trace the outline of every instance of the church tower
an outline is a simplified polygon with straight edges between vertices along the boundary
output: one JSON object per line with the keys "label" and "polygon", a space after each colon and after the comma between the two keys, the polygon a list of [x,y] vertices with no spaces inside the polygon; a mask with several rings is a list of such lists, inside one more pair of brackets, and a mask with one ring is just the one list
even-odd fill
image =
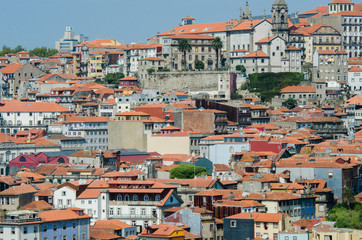
{"label": "church tower", "polygon": [[288,36],[289,32],[288,27],[288,8],[287,3],[283,0],[275,0],[272,6],[272,31],[274,36],[278,36],[282,38],[287,41],[288,41]]}

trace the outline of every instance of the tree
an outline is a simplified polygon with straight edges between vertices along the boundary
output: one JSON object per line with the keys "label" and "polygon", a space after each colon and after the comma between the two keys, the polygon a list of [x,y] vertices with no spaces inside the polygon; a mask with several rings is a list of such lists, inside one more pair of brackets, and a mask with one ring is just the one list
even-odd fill
{"label": "tree", "polygon": [[186,65],[187,67],[186,60],[186,52],[191,50],[192,48],[190,40],[188,39],[182,38],[184,39],[180,39],[178,45],[178,50],[181,52],[183,52],[184,69],[186,72]]}
{"label": "tree", "polygon": [[241,71],[243,73],[247,72],[246,71],[246,69],[244,65],[237,65],[236,67],[236,71]]}
{"label": "tree", "polygon": [[350,208],[351,208],[351,205],[354,201],[354,196],[351,188],[347,187],[348,188],[345,188],[342,194],[342,200],[344,204]]}
{"label": "tree", "polygon": [[361,230],[362,228],[362,204],[358,202],[353,201],[353,203],[352,201],[349,208],[345,203],[344,203],[335,205],[333,209],[331,209],[326,217],[327,220],[336,222],[335,227],[340,228],[346,228],[357,229]]}
{"label": "tree", "polygon": [[199,174],[206,172],[206,168],[202,167],[195,167],[194,165],[190,165],[182,164],[177,167],[170,170],[170,178],[173,179],[175,178],[180,179],[192,179]]}
{"label": "tree", "polygon": [[29,51],[29,55],[32,56],[44,57],[46,58],[54,55],[58,53],[58,50],[54,49],[52,49],[42,46],[44,47],[37,47]]}
{"label": "tree", "polygon": [[195,63],[195,69],[201,70],[204,69],[205,66],[203,62],[199,60],[196,60]]}
{"label": "tree", "polygon": [[147,70],[148,74],[154,73],[155,71],[155,69],[154,68],[150,68],[148,69]]}
{"label": "tree", "polygon": [[213,39],[211,45],[214,50],[215,50],[216,54],[216,69],[219,69],[219,53],[223,46],[223,42],[222,42],[220,37],[217,37]]}
{"label": "tree", "polygon": [[110,84],[117,84],[118,86],[119,82],[119,79],[124,78],[124,74],[120,72],[116,72],[118,73],[110,73],[106,75],[103,79],[104,82]]}
{"label": "tree", "polygon": [[292,109],[296,107],[298,103],[295,99],[291,98],[289,98],[281,104],[283,105],[281,106],[284,106],[288,108],[288,109]]}

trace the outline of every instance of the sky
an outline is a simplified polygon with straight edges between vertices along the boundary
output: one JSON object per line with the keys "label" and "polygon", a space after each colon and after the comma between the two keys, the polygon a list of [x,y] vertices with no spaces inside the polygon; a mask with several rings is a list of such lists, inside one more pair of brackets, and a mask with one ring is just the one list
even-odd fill
{"label": "sky", "polygon": [[[122,43],[142,43],[159,32],[163,32],[178,26],[184,16],[192,16],[196,19],[196,23],[222,22],[238,18],[240,11],[240,7],[244,8],[246,0],[185,0],[181,1],[169,0],[45,0],[0,0],[1,9],[0,38],[0,48],[4,45],[12,47],[20,44],[27,49],[44,46],[54,48],[55,42],[63,36],[66,26],[71,26],[76,34],[82,33],[91,40],[99,38],[109,38],[116,39]],[[289,13],[302,12],[320,6],[328,4],[331,0],[287,0]],[[263,15],[266,8],[266,14],[270,14],[272,4],[274,0],[249,0],[249,6],[253,16]]]}

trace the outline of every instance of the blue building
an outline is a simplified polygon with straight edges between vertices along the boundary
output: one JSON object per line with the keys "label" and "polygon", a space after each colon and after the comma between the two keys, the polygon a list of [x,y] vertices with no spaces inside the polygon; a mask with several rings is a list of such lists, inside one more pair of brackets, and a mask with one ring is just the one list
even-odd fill
{"label": "blue building", "polygon": [[91,217],[83,213],[83,209],[73,208],[62,210],[54,210],[46,211],[39,213],[42,223],[40,227],[41,236],[42,236],[41,240],[61,240],[65,239],[80,240],[86,240],[90,239],[90,221]]}
{"label": "blue building", "polygon": [[254,239],[255,234],[254,231],[254,219],[244,219],[238,218],[231,216],[232,217],[225,218],[224,221],[224,239],[229,240],[239,240]]}

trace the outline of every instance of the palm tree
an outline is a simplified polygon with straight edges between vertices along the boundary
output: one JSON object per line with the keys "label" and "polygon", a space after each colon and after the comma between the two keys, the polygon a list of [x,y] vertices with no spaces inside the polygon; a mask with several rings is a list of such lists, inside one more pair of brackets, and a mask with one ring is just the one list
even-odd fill
{"label": "palm tree", "polygon": [[219,53],[223,46],[223,42],[222,42],[220,37],[217,37],[213,39],[211,44],[212,48],[216,51],[216,69],[220,68],[219,67]]}
{"label": "palm tree", "polygon": [[190,40],[184,38],[179,40],[178,47],[179,51],[183,52],[184,62],[184,70],[186,70],[186,52],[191,50],[192,48]]}

